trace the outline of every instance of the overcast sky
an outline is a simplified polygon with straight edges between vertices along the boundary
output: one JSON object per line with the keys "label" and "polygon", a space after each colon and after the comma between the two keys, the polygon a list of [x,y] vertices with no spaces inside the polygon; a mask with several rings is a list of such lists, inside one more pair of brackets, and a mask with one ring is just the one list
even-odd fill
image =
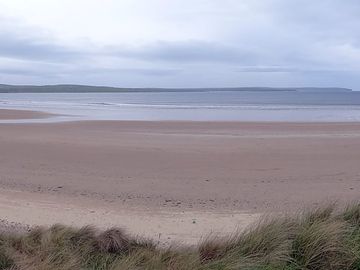
{"label": "overcast sky", "polygon": [[55,84],[62,83],[138,87],[204,87],[237,86],[330,86],[349,87],[360,91],[360,0],[354,0],[138,0],[0,0],[0,83],[19,84]]}

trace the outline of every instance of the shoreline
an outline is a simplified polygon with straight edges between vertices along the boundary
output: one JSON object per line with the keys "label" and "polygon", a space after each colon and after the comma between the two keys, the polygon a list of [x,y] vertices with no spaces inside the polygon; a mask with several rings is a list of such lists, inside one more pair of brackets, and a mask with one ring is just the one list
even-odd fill
{"label": "shoreline", "polygon": [[[43,108],[43,111],[38,111],[25,107],[20,109],[6,108],[0,108],[0,123],[17,123],[21,124],[28,123],[47,123],[74,122],[93,121],[116,122],[171,122],[180,123],[184,122],[190,123],[194,122],[195,123],[278,123],[317,124],[328,123],[333,124],[348,123],[346,124],[360,123],[360,118],[345,117],[339,119],[330,117],[319,118],[319,116],[311,118],[307,116],[303,120],[300,116],[294,117],[280,118],[273,115],[273,118],[260,117],[250,118],[241,118],[235,119],[232,117],[226,118],[203,118],[189,117],[189,115],[181,117],[175,114],[170,117],[164,117],[158,116],[146,117],[147,113],[151,115],[151,111],[141,111],[142,116],[136,115],[135,111],[118,111],[116,116],[114,113],[98,115],[87,111],[75,111],[71,112],[62,110],[62,111]],[[119,117],[123,112],[128,117]],[[264,110],[261,115],[267,115]],[[97,110],[102,111],[99,107]]]}
{"label": "shoreline", "polygon": [[49,118],[56,115],[49,113],[40,111],[17,109],[4,109],[0,108],[0,120],[23,120],[40,119]]}

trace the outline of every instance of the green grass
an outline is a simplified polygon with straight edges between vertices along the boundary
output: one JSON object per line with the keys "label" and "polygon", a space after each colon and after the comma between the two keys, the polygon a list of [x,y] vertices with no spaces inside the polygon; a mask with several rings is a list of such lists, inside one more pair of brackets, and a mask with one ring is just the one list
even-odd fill
{"label": "green grass", "polygon": [[293,216],[265,217],[242,232],[237,232],[226,237],[208,236],[196,247],[176,247],[162,248],[157,246],[150,240],[128,236],[123,230],[116,228],[105,231],[100,231],[90,227],[84,227],[80,229],[59,225],[55,225],[50,228],[36,228],[27,233],[20,234],[4,233],[0,236],[0,269],[25,270],[78,270],[93,270],[97,269],[122,270],[229,270],[303,270],[360,269],[360,203],[354,203],[342,209],[336,208],[334,204],[306,211]]}

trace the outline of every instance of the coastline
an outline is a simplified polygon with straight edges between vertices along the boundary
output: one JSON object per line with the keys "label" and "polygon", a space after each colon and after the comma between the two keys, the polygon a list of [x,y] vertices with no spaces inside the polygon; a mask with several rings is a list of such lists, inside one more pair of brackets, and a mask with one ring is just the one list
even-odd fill
{"label": "coastline", "polygon": [[39,119],[48,118],[54,116],[54,114],[43,112],[30,110],[10,109],[4,109],[0,108],[0,120],[22,120]]}

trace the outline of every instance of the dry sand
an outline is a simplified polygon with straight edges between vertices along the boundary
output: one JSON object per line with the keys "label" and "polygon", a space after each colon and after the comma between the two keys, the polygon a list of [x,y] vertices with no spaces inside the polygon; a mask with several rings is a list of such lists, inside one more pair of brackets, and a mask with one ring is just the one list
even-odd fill
{"label": "dry sand", "polygon": [[212,231],[222,233],[233,231],[238,226],[243,227],[252,222],[263,212],[289,211],[328,200],[347,201],[360,199],[360,123],[271,123],[197,122],[161,122],[89,121],[46,124],[0,124],[0,217],[10,222],[33,225],[38,224],[48,225],[58,222],[79,226],[90,223],[103,228],[116,225],[126,227],[131,233],[139,233],[166,242],[179,239],[187,243],[196,243],[200,236]]}

